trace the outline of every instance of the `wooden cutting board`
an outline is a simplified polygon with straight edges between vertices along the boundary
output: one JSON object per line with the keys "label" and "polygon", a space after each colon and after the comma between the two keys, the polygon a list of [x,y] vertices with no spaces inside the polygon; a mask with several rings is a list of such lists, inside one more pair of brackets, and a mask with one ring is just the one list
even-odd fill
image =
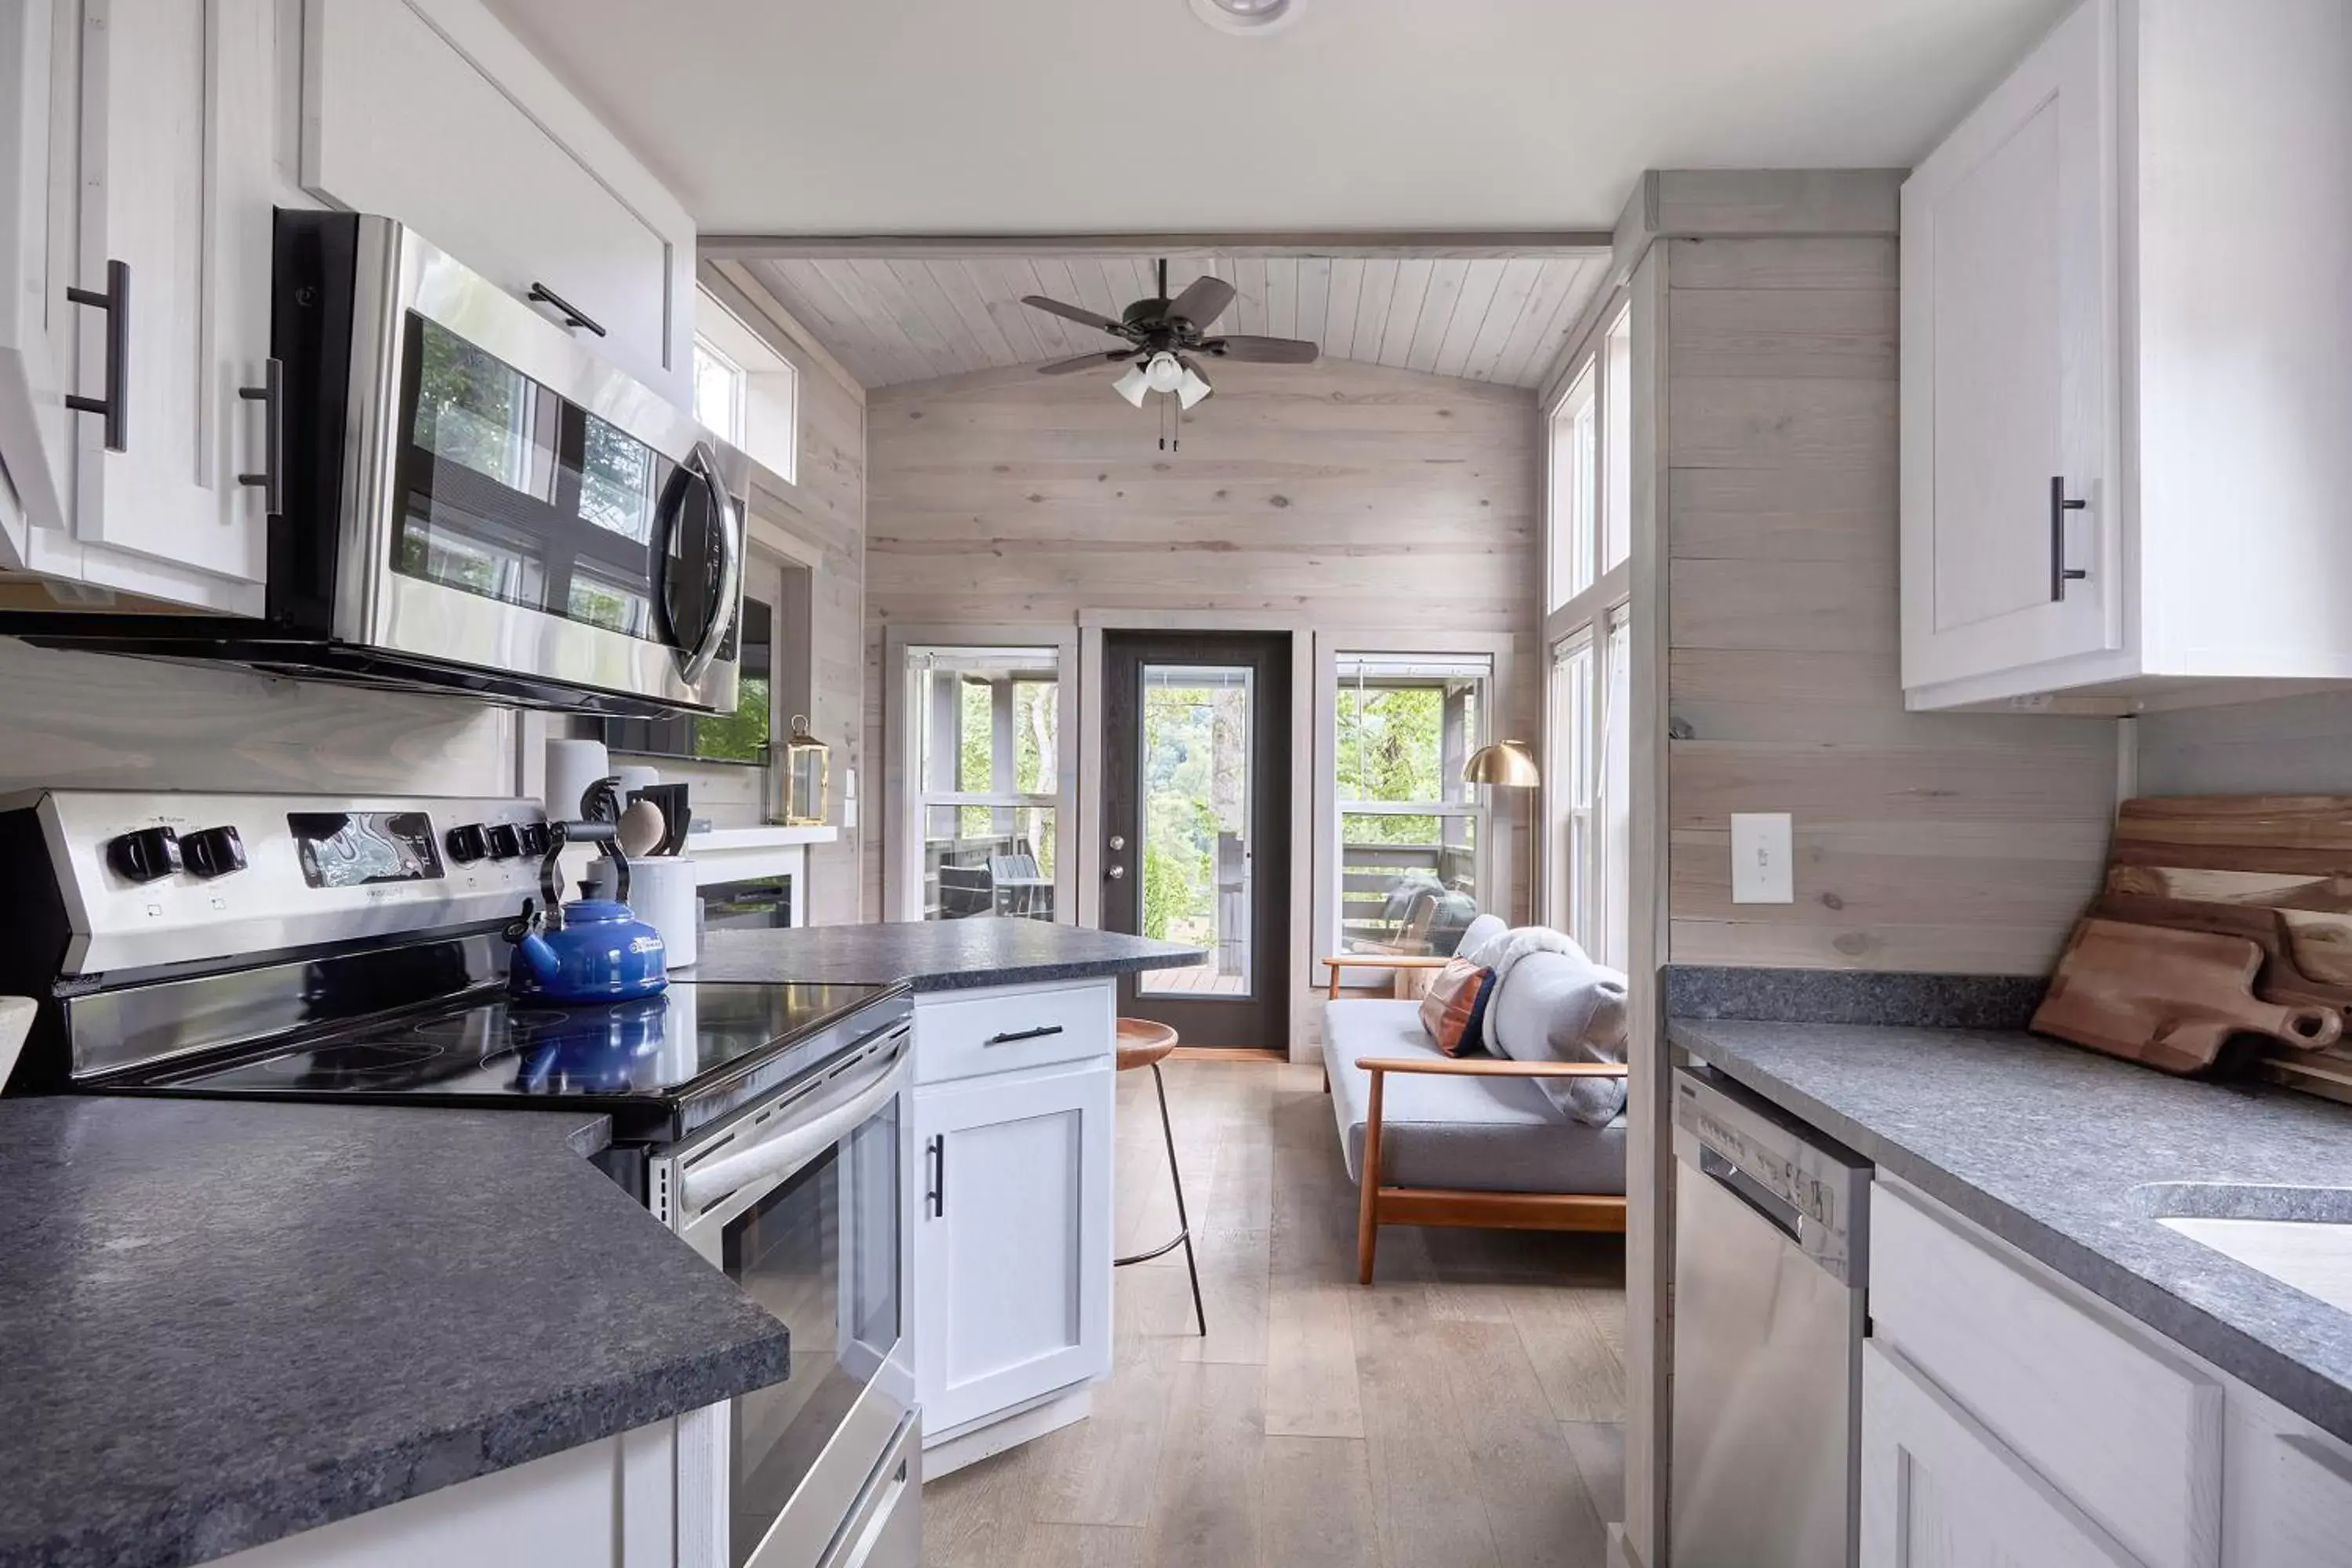
{"label": "wooden cutting board", "polygon": [[2332,1006],[2287,1007],[2258,999],[2250,988],[2264,960],[2262,945],[2247,937],[2130,924],[2095,918],[2079,922],[2032,1025],[2035,1030],[2178,1074],[2200,1073],[2212,1068],[2231,1037],[2252,1032],[2311,1047],[2331,1045],[2342,1035],[2343,1015]]}
{"label": "wooden cutting board", "polygon": [[[2159,796],[2126,801],[2120,809],[2103,895],[2091,912],[2148,923],[2242,935],[2263,946],[2266,957],[2253,986],[2256,996],[2288,1005],[2327,1005],[2352,1011],[2352,795]],[[2263,1052],[2255,1066],[2263,1076],[2332,1098],[2352,1102],[2352,1040],[2324,1047],[2276,1045]]]}

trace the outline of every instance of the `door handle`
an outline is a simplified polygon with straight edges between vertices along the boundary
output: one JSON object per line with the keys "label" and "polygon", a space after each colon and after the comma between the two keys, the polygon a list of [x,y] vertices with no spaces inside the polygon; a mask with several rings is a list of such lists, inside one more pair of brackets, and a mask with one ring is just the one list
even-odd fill
{"label": "door handle", "polygon": [[265,515],[277,518],[284,513],[284,365],[279,359],[273,357],[266,362],[264,385],[239,387],[240,399],[264,403],[264,463],[260,472],[237,474],[240,486],[262,488]]}
{"label": "door handle", "polygon": [[72,394],[64,398],[65,406],[73,411],[102,416],[105,449],[120,453],[127,450],[127,363],[129,348],[130,269],[126,262],[110,258],[107,265],[107,286],[102,291],[69,287],[66,290],[69,302],[100,310],[106,313],[104,393],[99,399]]}
{"label": "door handle", "polygon": [[932,1218],[943,1217],[945,1210],[945,1139],[943,1133],[926,1142],[926,1158],[929,1167],[925,1201]]}
{"label": "door handle", "polygon": [[2066,567],[2065,514],[2069,511],[2086,510],[2087,500],[2066,497],[2064,476],[2053,476],[2050,482],[2051,573],[2051,602],[2062,602],[2065,595],[2065,582],[2088,578],[2087,569]]}

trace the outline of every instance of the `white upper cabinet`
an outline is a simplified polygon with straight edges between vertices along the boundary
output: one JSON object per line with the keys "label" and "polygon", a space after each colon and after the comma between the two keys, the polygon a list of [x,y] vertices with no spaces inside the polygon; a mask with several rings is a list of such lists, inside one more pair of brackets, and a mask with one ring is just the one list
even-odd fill
{"label": "white upper cabinet", "polygon": [[344,208],[393,217],[572,330],[681,406],[690,406],[694,229],[684,210],[477,0],[307,0],[301,183],[313,194]]}
{"label": "white upper cabinet", "polygon": [[2065,692],[2132,700],[2214,679],[2352,679],[2352,623],[2327,605],[2352,566],[2352,300],[2341,284],[2352,258],[2352,10],[2338,0],[2087,0],[1916,170],[1904,188],[1902,252],[1902,675],[1911,706],[1929,708]]}
{"label": "white upper cabinet", "polygon": [[175,605],[251,616],[265,613],[272,420],[269,370],[273,206],[327,204],[400,219],[475,268],[540,307],[683,407],[690,402],[694,231],[682,208],[477,0],[13,0],[0,5],[0,570],[49,579],[51,599],[69,608],[145,610]]}

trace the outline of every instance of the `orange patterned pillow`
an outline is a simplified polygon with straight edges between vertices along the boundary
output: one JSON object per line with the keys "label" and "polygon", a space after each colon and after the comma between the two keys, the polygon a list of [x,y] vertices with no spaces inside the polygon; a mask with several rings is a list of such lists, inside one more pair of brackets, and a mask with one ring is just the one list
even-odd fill
{"label": "orange patterned pillow", "polygon": [[1459,956],[1452,958],[1436,974],[1421,1004],[1420,1018],[1423,1027],[1444,1054],[1454,1057],[1482,1047],[1479,1026],[1494,972]]}

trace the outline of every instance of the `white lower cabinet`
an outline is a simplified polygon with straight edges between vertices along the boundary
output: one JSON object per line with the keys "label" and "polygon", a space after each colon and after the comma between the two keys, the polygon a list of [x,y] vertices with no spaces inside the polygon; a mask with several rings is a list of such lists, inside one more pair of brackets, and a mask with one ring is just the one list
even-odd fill
{"label": "white lower cabinet", "polygon": [[927,1438],[951,1436],[963,1428],[1107,1374],[1110,1365],[1110,1180],[1114,1071],[1108,1058],[1086,1063],[956,1081],[918,1089],[915,1116],[922,1176],[916,1222],[916,1362]]}
{"label": "white lower cabinet", "polygon": [[1861,1555],[1864,1568],[2119,1568],[2138,1562],[2030,1466],[1895,1353],[1873,1342],[1864,1352]]}
{"label": "white lower cabinet", "polygon": [[1882,1173],[1872,1196],[1870,1340],[1864,1345],[1861,1563],[1868,1568],[2352,1568],[2352,1449],[1906,1185]]}

